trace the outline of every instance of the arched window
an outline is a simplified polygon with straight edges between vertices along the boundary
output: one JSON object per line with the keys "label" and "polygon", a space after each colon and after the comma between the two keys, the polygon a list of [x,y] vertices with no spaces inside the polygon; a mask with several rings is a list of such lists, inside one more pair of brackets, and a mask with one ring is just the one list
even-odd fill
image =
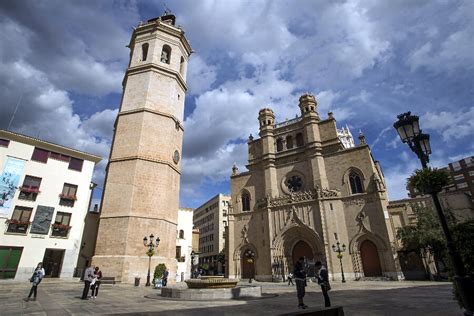
{"label": "arched window", "polygon": [[142,61],[146,61],[149,47],[149,44],[148,43],[144,43],[143,45],[142,43]]}
{"label": "arched window", "polygon": [[179,237],[180,239],[184,239],[184,230],[180,230],[179,233]]}
{"label": "arched window", "polygon": [[349,175],[349,180],[352,194],[363,193],[363,187],[362,183],[361,178],[356,172],[351,172]]}
{"label": "arched window", "polygon": [[184,64],[185,61],[183,57],[181,55],[180,64],[180,73],[183,77],[184,75],[184,66],[185,62]]}
{"label": "arched window", "polygon": [[241,196],[242,206],[242,210],[243,212],[250,211],[250,194],[247,192],[243,192]]}
{"label": "arched window", "polygon": [[297,135],[296,133],[296,146],[299,147],[303,146],[304,145],[304,141],[302,133],[298,133]]}
{"label": "arched window", "polygon": [[281,138],[278,138],[276,142],[277,152],[279,152],[283,150],[283,142]]}
{"label": "arched window", "polygon": [[160,61],[164,63],[170,64],[171,51],[171,47],[167,45],[164,45],[162,49]]}
{"label": "arched window", "polygon": [[287,136],[286,139],[286,145],[287,149],[289,149],[293,148],[293,140],[292,136]]}

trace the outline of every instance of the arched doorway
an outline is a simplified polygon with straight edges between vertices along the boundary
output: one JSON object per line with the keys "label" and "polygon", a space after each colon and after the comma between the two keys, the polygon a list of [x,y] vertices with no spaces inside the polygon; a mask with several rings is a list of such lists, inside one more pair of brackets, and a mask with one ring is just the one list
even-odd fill
{"label": "arched doorway", "polygon": [[292,254],[292,258],[293,264],[301,257],[305,257],[308,260],[313,260],[314,257],[313,252],[310,246],[305,242],[301,240],[297,242],[293,248]]}
{"label": "arched doorway", "polygon": [[377,277],[382,276],[382,271],[379,257],[376,245],[370,240],[366,240],[361,243],[360,249],[360,253],[365,277]]}
{"label": "arched doorway", "polygon": [[245,279],[254,279],[255,277],[255,253],[249,249],[247,249],[243,254],[241,259],[242,263],[242,278]]}

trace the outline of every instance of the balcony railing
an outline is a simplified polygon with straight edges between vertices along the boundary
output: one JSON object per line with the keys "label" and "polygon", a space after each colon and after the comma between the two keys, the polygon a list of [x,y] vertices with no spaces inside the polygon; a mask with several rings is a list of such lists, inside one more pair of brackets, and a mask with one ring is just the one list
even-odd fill
{"label": "balcony railing", "polygon": [[19,189],[21,192],[30,193],[40,193],[39,187],[29,186],[23,186],[19,187]]}
{"label": "balcony railing", "polygon": [[11,219],[13,220],[7,220],[6,222],[8,226],[7,228],[7,232],[12,233],[23,234],[27,234],[28,228],[31,223],[32,222],[26,221],[21,221],[15,220]]}
{"label": "balcony railing", "polygon": [[63,193],[59,194],[59,196],[61,199],[68,200],[76,201],[77,200],[77,196],[74,194],[66,194]]}
{"label": "balcony railing", "polygon": [[178,262],[185,262],[185,256],[181,256],[181,257],[176,258]]}
{"label": "balcony railing", "polygon": [[67,238],[70,230],[71,228],[71,226],[62,224],[52,224],[52,231],[51,236],[58,237],[63,237]]}

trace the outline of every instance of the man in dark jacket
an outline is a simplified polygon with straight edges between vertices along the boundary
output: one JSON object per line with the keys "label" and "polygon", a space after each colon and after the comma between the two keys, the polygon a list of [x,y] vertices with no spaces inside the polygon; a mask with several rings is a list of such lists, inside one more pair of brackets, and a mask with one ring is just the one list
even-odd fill
{"label": "man in dark jacket", "polygon": [[304,261],[304,257],[300,257],[298,261],[295,264],[293,273],[296,284],[298,303],[298,308],[302,309],[306,309],[308,306],[304,304],[303,299],[305,295],[306,277],[306,272],[303,265]]}
{"label": "man in dark jacket", "polygon": [[315,264],[315,269],[319,271],[318,274],[318,283],[321,287],[322,292],[324,297],[325,305],[325,307],[329,307],[331,306],[330,299],[328,293],[330,289],[330,285],[328,276],[328,272],[326,268],[325,268],[319,260]]}

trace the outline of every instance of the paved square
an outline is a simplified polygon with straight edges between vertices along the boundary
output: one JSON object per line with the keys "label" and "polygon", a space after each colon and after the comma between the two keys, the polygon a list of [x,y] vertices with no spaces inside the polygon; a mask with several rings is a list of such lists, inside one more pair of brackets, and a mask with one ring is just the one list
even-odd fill
{"label": "paved square", "polygon": [[[99,314],[162,315],[273,315],[297,311],[297,302],[295,288],[282,283],[261,283],[255,282],[251,284],[262,286],[262,292],[266,294],[266,298],[255,300],[223,301],[181,301],[162,298],[159,296],[160,290],[129,285],[102,285],[97,299],[85,301],[80,300],[83,284],[77,281],[46,280],[39,285],[37,301],[24,302],[23,298],[27,296],[30,287],[28,283],[16,283],[12,281],[0,281],[0,315],[76,315]],[[342,305],[346,315],[461,315],[461,311],[452,297],[450,283],[419,282],[363,281],[350,281],[344,284],[333,282],[330,294],[333,306]],[[309,283],[304,302],[312,308],[323,308],[323,297],[317,284]]]}

